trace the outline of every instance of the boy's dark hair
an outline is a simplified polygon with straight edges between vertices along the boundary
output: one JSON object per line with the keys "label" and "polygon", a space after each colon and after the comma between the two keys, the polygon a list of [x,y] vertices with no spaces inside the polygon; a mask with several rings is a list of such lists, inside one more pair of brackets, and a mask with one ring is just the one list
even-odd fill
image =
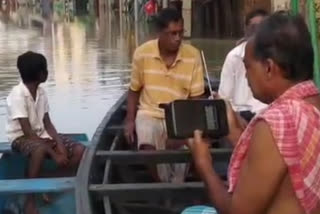
{"label": "boy's dark hair", "polygon": [[156,15],[155,24],[158,31],[161,31],[168,27],[169,23],[172,22],[177,22],[181,20],[183,20],[183,18],[180,12],[174,8],[166,8],[162,10],[161,10],[157,16]]}
{"label": "boy's dark hair", "polygon": [[254,10],[248,13],[245,19],[245,25],[248,26],[250,22],[250,20],[256,17],[260,16],[265,17],[269,15],[269,14],[266,10],[262,9],[257,9],[255,10]]}
{"label": "boy's dark hair", "polygon": [[23,82],[26,83],[40,81],[41,75],[42,73],[46,74],[47,72],[47,62],[45,57],[41,54],[28,51],[18,57],[17,64],[18,69]]}
{"label": "boy's dark hair", "polygon": [[313,79],[313,71],[314,55],[310,36],[307,25],[301,16],[294,16],[280,12],[272,15],[263,21],[257,31],[254,40],[254,54],[257,59],[261,60],[265,60],[269,58],[274,60],[276,64],[280,66],[285,72],[284,77],[292,81],[303,81]]}

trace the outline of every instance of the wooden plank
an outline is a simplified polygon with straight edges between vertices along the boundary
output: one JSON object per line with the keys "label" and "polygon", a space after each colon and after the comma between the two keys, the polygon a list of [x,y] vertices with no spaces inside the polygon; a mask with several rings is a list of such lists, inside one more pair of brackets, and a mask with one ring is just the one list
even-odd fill
{"label": "wooden plank", "polygon": [[8,153],[12,152],[11,145],[11,143],[7,142],[0,142],[0,153]]}
{"label": "wooden plank", "polygon": [[189,182],[180,184],[174,183],[148,183],[136,184],[138,183],[130,184],[100,184],[90,185],[89,188],[90,192],[95,193],[101,194],[101,195],[110,197],[112,199],[117,200],[117,198],[124,200],[128,200],[132,199],[137,200],[141,200],[145,199],[152,200],[152,199],[157,200],[160,198],[174,197],[178,197],[178,198],[182,197],[188,199],[198,198],[201,196],[205,195],[204,188],[204,184],[201,182]]}
{"label": "wooden plank", "polygon": [[[0,142],[0,153],[11,153],[13,152],[11,147],[11,143],[7,142]],[[78,142],[85,146],[89,146],[90,145],[90,141],[80,141]]]}
{"label": "wooden plank", "polygon": [[[111,161],[112,160],[108,159],[106,161],[105,167],[103,180],[103,184],[107,184],[109,181],[110,169],[111,165]],[[117,143],[119,139],[119,134],[121,133],[117,134],[115,138],[114,138],[112,143],[110,147],[110,151],[114,151],[117,145]]]}
{"label": "wooden plank", "polygon": [[115,132],[122,131],[124,127],[123,125],[113,125],[115,126],[111,126],[107,128],[107,131],[111,132]]}
{"label": "wooden plank", "polygon": [[[109,159],[113,161],[113,163],[120,164],[129,164],[146,163],[146,161],[149,163],[174,163],[187,162],[192,159],[191,153],[187,150],[171,150],[149,151],[100,151],[102,150],[96,152],[96,155],[100,158],[105,159]],[[214,161],[220,161],[225,162],[229,161],[232,151],[231,149],[211,149],[212,156]]]}
{"label": "wooden plank", "polygon": [[94,145],[92,147],[87,149],[83,155],[79,165],[77,174],[76,179],[75,197],[76,201],[76,213],[79,214],[84,214],[89,213],[87,214],[92,214],[90,202],[89,197],[87,193],[88,181],[89,177],[84,176],[87,171],[89,171],[88,167],[91,165],[88,165],[87,161],[89,161],[92,153],[92,148]]}
{"label": "wooden plank", "polygon": [[105,214],[112,214],[112,211],[110,199],[108,196],[104,196],[103,199],[103,203]]}
{"label": "wooden plank", "polygon": [[92,214],[93,212],[90,198],[88,190],[89,186],[91,170],[94,163],[94,159],[96,152],[97,146],[101,143],[101,136],[102,136],[106,126],[111,124],[109,124],[112,119],[112,117],[120,111],[120,107],[124,104],[126,100],[127,94],[124,94],[117,102],[109,111],[101,122],[93,136],[91,143],[91,145],[87,150],[81,161],[78,171],[76,179],[76,214]]}
{"label": "wooden plank", "polygon": [[47,178],[25,179],[18,179],[4,180],[0,180],[0,194],[4,193],[8,194],[13,193],[13,194],[26,193],[34,193],[55,192],[60,192],[69,190],[73,190],[75,186],[75,178],[73,177],[67,177],[63,178]]}
{"label": "wooden plank", "polygon": [[[109,159],[107,159],[105,164],[105,168],[103,180],[103,184],[105,184],[109,183],[110,172],[111,168],[111,160]],[[103,202],[105,213],[112,213],[110,200],[108,196],[104,196],[103,198]],[[118,133],[114,139],[111,145],[110,150],[110,151],[114,151],[117,145],[118,140],[119,142],[119,137],[120,133]]]}

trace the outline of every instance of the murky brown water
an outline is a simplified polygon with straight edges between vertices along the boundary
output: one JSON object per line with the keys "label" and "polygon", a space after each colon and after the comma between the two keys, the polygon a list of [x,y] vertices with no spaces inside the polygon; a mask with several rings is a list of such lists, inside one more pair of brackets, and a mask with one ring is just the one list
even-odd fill
{"label": "murky brown water", "polygon": [[[43,18],[23,7],[14,12],[0,11],[0,141],[5,141],[5,124],[6,118],[5,99],[11,88],[19,82],[19,77],[16,67],[16,59],[18,55],[28,50],[36,51],[44,54],[47,58],[49,66],[49,79],[44,85],[48,93],[51,110],[50,114],[56,126],[60,132],[85,132],[91,137],[100,121],[109,109],[127,88],[129,79],[130,67],[130,58],[137,44],[150,38],[150,32],[147,24],[139,24],[139,32],[135,35],[134,26],[126,17],[119,18],[113,15],[100,14],[100,18],[93,16],[74,17],[71,22],[68,18],[54,17],[54,21],[38,22]],[[224,41],[193,39],[191,43],[205,51],[210,71],[218,75],[223,59],[228,51],[233,45],[233,41]]]}

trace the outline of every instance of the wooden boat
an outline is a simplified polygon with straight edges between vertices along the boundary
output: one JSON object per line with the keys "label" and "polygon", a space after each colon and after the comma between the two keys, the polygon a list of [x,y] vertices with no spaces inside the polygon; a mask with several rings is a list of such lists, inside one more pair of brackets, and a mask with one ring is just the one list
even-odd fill
{"label": "wooden boat", "polygon": [[[125,93],[111,109],[104,118],[94,134],[91,144],[80,165],[77,176],[76,183],[76,200],[77,214],[95,214],[99,213],[112,214],[139,214],[144,213],[161,214],[180,213],[182,209],[193,204],[197,201],[203,203],[207,202],[206,195],[204,192],[203,184],[193,176],[189,176],[187,182],[178,184],[170,183],[154,183],[145,167],[145,163],[178,163],[191,161],[191,155],[188,150],[182,151],[137,151],[129,146],[125,141],[122,128],[124,119],[126,115],[126,109],[125,105],[127,95]],[[212,150],[214,161],[214,166],[219,174],[225,178],[229,159],[231,154],[231,149],[221,146],[223,144],[218,142]]]}
{"label": "wooden boat", "polygon": [[[49,193],[53,203],[48,204],[43,202],[40,196],[37,202],[38,207],[41,214],[69,214],[76,213],[75,198],[74,194],[75,184],[75,177],[28,179],[24,177],[27,166],[27,159],[21,155],[11,151],[11,146],[7,143],[0,143],[0,153],[3,154],[0,160],[0,214],[23,214],[24,195],[30,193]],[[90,145],[86,134],[68,134],[71,138],[80,142],[86,146]],[[56,168],[54,161],[47,160],[44,165],[44,170],[48,172]]]}

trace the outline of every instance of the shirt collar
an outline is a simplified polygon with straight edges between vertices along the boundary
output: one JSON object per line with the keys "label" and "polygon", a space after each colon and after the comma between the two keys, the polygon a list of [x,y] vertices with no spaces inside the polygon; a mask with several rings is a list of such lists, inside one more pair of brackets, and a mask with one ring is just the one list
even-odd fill
{"label": "shirt collar", "polygon": [[242,58],[244,58],[245,54],[246,44],[247,46],[247,41],[243,41],[239,46],[241,47],[240,56]]}
{"label": "shirt collar", "polygon": [[[29,90],[25,84],[21,81],[19,84],[19,87],[23,93],[23,94],[25,97],[29,97],[32,98],[32,96]],[[40,89],[42,89],[40,85],[39,85],[37,89],[37,98],[41,95],[43,94],[43,90]]]}
{"label": "shirt collar", "polygon": [[297,84],[286,90],[279,98],[280,99],[303,99],[310,96],[314,96],[319,94],[319,91],[317,87],[314,82],[315,81],[309,80],[308,80]]}
{"label": "shirt collar", "polygon": [[[162,60],[160,53],[159,46],[159,40],[157,39],[156,38],[153,49],[153,54],[154,58],[161,60]],[[179,48],[177,56],[175,60],[175,61],[172,66],[174,66],[177,62],[181,61],[183,57],[182,56],[182,47],[183,45],[182,42]]]}

